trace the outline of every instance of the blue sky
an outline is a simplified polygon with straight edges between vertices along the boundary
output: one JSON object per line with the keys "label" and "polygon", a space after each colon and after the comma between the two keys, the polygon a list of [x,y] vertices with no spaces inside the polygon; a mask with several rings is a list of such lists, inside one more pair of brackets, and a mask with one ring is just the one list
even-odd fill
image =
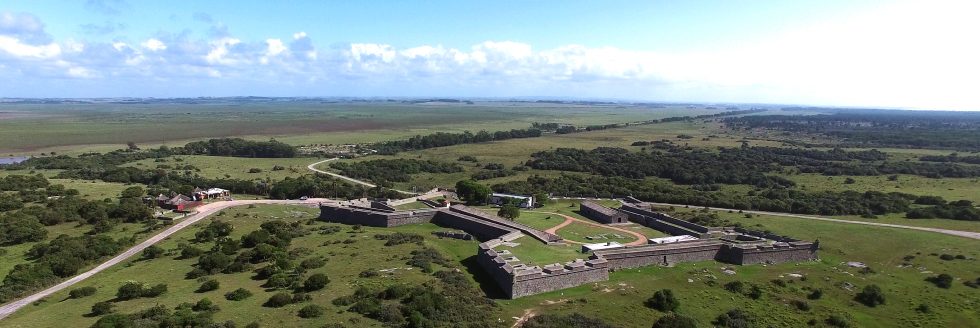
{"label": "blue sky", "polygon": [[665,101],[746,102],[980,110],[980,93],[972,89],[980,70],[977,34],[980,24],[970,13],[980,8],[976,1],[356,1],[264,1],[4,0],[0,8],[0,97],[157,97],[257,95],[268,96],[339,96],[578,97]]}

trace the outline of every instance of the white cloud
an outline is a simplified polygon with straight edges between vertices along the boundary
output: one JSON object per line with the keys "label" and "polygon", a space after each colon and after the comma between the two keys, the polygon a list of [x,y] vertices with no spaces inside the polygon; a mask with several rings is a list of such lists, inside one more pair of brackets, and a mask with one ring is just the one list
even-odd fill
{"label": "white cloud", "polygon": [[145,41],[146,42],[141,43],[141,46],[149,50],[154,51],[159,51],[167,49],[167,47],[163,42],[159,40],[154,38],[150,38]]}
{"label": "white cloud", "polygon": [[61,54],[61,47],[57,44],[38,45],[38,46],[23,43],[21,40],[8,36],[0,35],[0,50],[15,57],[30,59],[42,59],[53,58]]}

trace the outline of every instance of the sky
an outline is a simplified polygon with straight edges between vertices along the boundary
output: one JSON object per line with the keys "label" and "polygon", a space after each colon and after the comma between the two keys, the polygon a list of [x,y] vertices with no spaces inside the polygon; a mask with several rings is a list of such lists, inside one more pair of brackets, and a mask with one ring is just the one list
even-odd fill
{"label": "sky", "polygon": [[978,1],[870,1],[866,0],[732,1],[576,1],[358,1],[0,0],[0,97],[74,98],[79,97],[327,96],[376,97],[548,97],[681,102],[754,103],[965,110],[980,110],[980,25]]}

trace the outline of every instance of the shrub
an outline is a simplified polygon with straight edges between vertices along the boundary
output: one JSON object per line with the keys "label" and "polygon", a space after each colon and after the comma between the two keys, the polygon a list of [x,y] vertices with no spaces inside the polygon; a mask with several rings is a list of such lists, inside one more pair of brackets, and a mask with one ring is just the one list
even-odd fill
{"label": "shrub", "polygon": [[148,289],[144,289],[142,295],[142,297],[152,298],[161,295],[167,291],[167,285],[165,284],[158,284],[153,286]]}
{"label": "shrub", "polygon": [[292,298],[289,293],[280,292],[270,297],[262,306],[267,307],[279,308],[292,303]]}
{"label": "shrub", "polygon": [[225,293],[225,299],[233,301],[239,301],[244,300],[252,296],[252,293],[248,290],[243,288],[239,288],[231,292]]}
{"label": "shrub", "polygon": [[763,295],[763,291],[762,290],[758,285],[752,284],[749,290],[746,294],[749,297],[753,299],[759,299]]}
{"label": "shrub", "polygon": [[310,258],[302,261],[299,266],[304,269],[306,270],[318,268],[322,267],[325,265],[325,261],[323,259],[317,258]]}
{"label": "shrub", "polygon": [[210,279],[202,283],[202,284],[196,291],[197,293],[201,293],[216,290],[220,287],[220,283],[216,280],[212,279]]}
{"label": "shrub", "polygon": [[196,303],[192,308],[193,311],[200,312],[215,312],[219,311],[219,307],[215,304],[208,298],[203,298]]}
{"label": "shrub", "polygon": [[141,297],[143,293],[143,286],[140,282],[131,281],[123,284],[117,291],[116,297],[121,300],[126,300],[135,299]]}
{"label": "shrub", "polygon": [[660,318],[653,324],[652,328],[697,328],[697,322],[692,318],[687,317],[675,314],[676,313],[670,313]]}
{"label": "shrub", "polygon": [[365,270],[360,273],[359,272],[359,277],[363,278],[367,278],[374,277],[378,276],[379,274],[377,271],[373,270]]}
{"label": "shrub", "polygon": [[313,318],[322,316],[324,313],[324,308],[318,305],[313,304],[309,304],[298,311],[298,316],[302,318]]}
{"label": "shrub", "polygon": [[955,258],[956,257],[950,254],[942,254],[941,256],[940,254],[940,259],[948,261],[954,260]]}
{"label": "shrub", "polygon": [[744,289],[744,283],[740,281],[733,281],[728,283],[727,282],[724,286],[724,287],[727,291],[735,293],[742,293]]}
{"label": "shrub", "polygon": [[830,315],[825,321],[826,324],[833,327],[842,328],[846,328],[850,327],[850,325],[848,321],[844,318],[838,315]]}
{"label": "shrub", "polygon": [[821,298],[823,293],[821,289],[815,289],[806,297],[811,300],[816,300]]}
{"label": "shrub", "polygon": [[187,259],[197,257],[203,254],[204,252],[203,250],[189,245],[184,245],[181,249],[179,259]]}
{"label": "shrub", "polygon": [[799,310],[804,311],[809,311],[811,308],[807,301],[799,300],[792,300],[790,303]]}
{"label": "shrub", "polygon": [[753,318],[749,317],[748,314],[739,309],[732,309],[725,313],[718,316],[713,322],[717,327],[723,327],[736,328],[749,327],[753,326]]}
{"label": "shrub", "polygon": [[76,289],[72,289],[69,293],[69,298],[76,299],[85,297],[90,296],[95,294],[97,290],[95,287],[87,286],[89,287],[84,287]]}
{"label": "shrub", "polygon": [[142,258],[145,259],[153,259],[157,258],[161,256],[165,253],[164,249],[160,247],[155,245],[151,245],[143,250],[142,254]]}
{"label": "shrub", "polygon": [[98,302],[94,304],[91,309],[91,315],[99,316],[111,313],[114,305],[110,302]]}
{"label": "shrub", "polygon": [[651,308],[656,309],[662,312],[668,312],[676,310],[680,305],[678,300],[674,296],[672,290],[668,289],[663,289],[655,292],[653,296],[645,301],[645,305]]}
{"label": "shrub", "polygon": [[326,275],[321,273],[317,273],[312,275],[306,279],[303,285],[303,289],[306,291],[314,291],[319,290],[325,287],[330,281]]}
{"label": "shrub", "polygon": [[946,289],[950,288],[954,279],[951,275],[945,273],[932,277],[926,278],[926,281],[932,282],[934,284],[938,287]]}
{"label": "shrub", "polygon": [[881,288],[876,285],[872,284],[864,287],[862,291],[855,296],[855,300],[870,307],[875,307],[878,305],[885,304],[885,298]]}
{"label": "shrub", "polygon": [[926,304],[920,304],[915,310],[921,313],[930,313],[931,311],[930,307]]}
{"label": "shrub", "polygon": [[250,168],[248,171],[248,173],[261,173],[262,171],[261,169],[257,168]]}

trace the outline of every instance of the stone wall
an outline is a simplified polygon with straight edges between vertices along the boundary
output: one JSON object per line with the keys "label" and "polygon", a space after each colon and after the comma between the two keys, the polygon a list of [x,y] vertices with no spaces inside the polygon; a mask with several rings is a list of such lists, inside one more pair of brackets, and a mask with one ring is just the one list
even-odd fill
{"label": "stone wall", "polygon": [[555,264],[541,268],[536,266],[530,267],[508,262],[505,256],[492,249],[498,245],[500,241],[481,243],[478,247],[478,256],[477,260],[481,267],[491,276],[507,297],[512,299],[562,289],[574,287],[589,283],[608,280],[608,269],[605,259],[592,259],[587,261],[579,260],[569,262],[563,265]]}
{"label": "stone wall", "polygon": [[715,259],[723,244],[720,240],[697,240],[664,244],[657,244],[606,250],[599,250],[594,252],[591,258],[603,258],[608,261],[608,265],[610,269],[633,268],[651,265],[672,265],[683,262],[702,261]]}
{"label": "stone wall", "polygon": [[582,201],[580,204],[580,214],[595,221],[606,224],[615,223],[624,223],[629,222],[626,213],[589,201]]}
{"label": "stone wall", "polygon": [[802,242],[794,242],[790,243],[778,242],[772,245],[763,245],[759,246],[747,245],[733,245],[727,244],[722,247],[719,252],[719,260],[726,262],[743,265],[752,264],[774,264],[790,262],[800,262],[816,260],[817,258],[818,243]]}

